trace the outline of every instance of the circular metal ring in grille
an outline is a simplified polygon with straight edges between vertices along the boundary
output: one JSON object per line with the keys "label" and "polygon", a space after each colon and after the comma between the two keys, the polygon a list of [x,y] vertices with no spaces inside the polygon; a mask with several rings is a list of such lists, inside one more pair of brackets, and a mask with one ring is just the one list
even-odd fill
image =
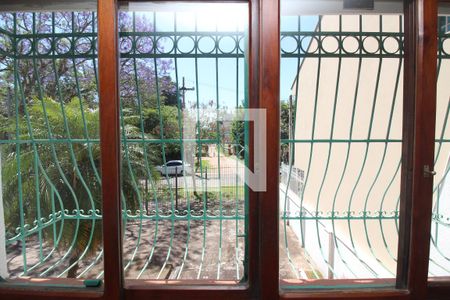
{"label": "circular metal ring in grille", "polygon": [[380,43],[378,39],[376,37],[372,36],[367,36],[362,39],[362,47],[365,53],[372,54],[374,54],[378,52],[380,48]]}
{"label": "circular metal ring in grille", "polygon": [[194,37],[190,36],[182,36],[177,39],[176,48],[179,53],[185,54],[189,54],[193,52],[195,48],[195,42]]}
{"label": "circular metal ring in grille", "polygon": [[340,45],[338,37],[333,35],[325,35],[324,37],[323,35],[320,41],[321,50],[325,53],[328,54],[334,54],[338,52],[340,47]]}
{"label": "circular metal ring in grille", "polygon": [[214,52],[217,47],[217,43],[218,44],[215,38],[211,36],[203,36],[199,38],[197,42],[198,51],[202,54],[210,54]]}
{"label": "circular metal ring in grille", "polygon": [[280,41],[282,50],[284,53],[295,54],[299,47],[299,42],[297,38],[293,36],[282,36]]}
{"label": "circular metal ring in grille", "polygon": [[237,48],[238,47],[237,44],[236,38],[235,38],[231,36],[223,36],[219,38],[218,43],[218,49],[220,53],[225,54],[230,54],[234,52]]}
{"label": "circular metal ring in grille", "polygon": [[450,56],[450,36],[448,36],[442,40],[441,47],[443,53],[448,56],[449,54]]}
{"label": "circular metal ring in grille", "polygon": [[75,40],[75,46],[74,44],[75,52],[78,54],[85,54],[90,53],[93,49],[93,43],[92,39],[85,37],[80,37]]}
{"label": "circular metal ring in grille", "polygon": [[125,54],[127,54],[131,52],[133,48],[133,42],[131,37],[123,37],[120,39],[119,48],[120,53]]}
{"label": "circular metal ring in grille", "polygon": [[400,50],[400,42],[397,37],[387,36],[389,37],[384,37],[382,40],[382,45],[381,43],[383,53],[392,54],[397,54]]}
{"label": "circular metal ring in grille", "polygon": [[54,48],[57,53],[60,54],[66,54],[72,51],[73,49],[72,43],[70,39],[65,37],[61,37],[63,38],[56,39],[55,42]]}
{"label": "circular metal ring in grille", "polygon": [[342,40],[342,49],[344,53],[349,54],[353,54],[357,53],[360,49],[361,45],[360,41],[357,37],[353,36],[345,36]]}
{"label": "circular metal ring in grille", "polygon": [[156,46],[156,52],[160,54],[169,54],[174,52],[175,46],[174,37],[170,36],[159,36],[161,37],[157,37],[155,42]]}
{"label": "circular metal ring in grille", "polygon": [[136,40],[136,52],[140,53],[141,54],[145,54],[152,53],[153,51],[153,43],[154,45],[152,38],[148,36],[141,36],[143,37],[138,37]]}
{"label": "circular metal ring in grille", "polygon": [[53,44],[51,39],[49,38],[42,38],[37,40],[36,49],[35,49],[38,54],[45,55],[51,54],[51,53],[53,50]]}
{"label": "circular metal ring in grille", "polygon": [[29,55],[33,50],[33,45],[30,39],[26,38],[22,39],[17,42],[17,51],[22,55]]}

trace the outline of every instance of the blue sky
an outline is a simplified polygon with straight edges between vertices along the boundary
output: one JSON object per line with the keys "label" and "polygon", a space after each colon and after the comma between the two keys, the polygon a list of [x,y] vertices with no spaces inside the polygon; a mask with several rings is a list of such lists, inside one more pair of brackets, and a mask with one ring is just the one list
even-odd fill
{"label": "blue sky", "polygon": [[[184,76],[187,87],[195,87],[199,90],[186,92],[186,103],[195,103],[198,99],[199,103],[207,103],[212,100],[216,106],[216,67],[218,70],[219,106],[230,108],[242,103],[245,97],[245,62],[243,58],[221,58],[216,61],[214,58],[198,58],[197,63],[197,74],[194,58],[179,58],[177,60],[179,87]],[[156,9],[156,31],[173,31],[176,17],[177,31],[246,31],[248,23],[248,5],[243,3],[213,4],[201,5],[195,4],[176,8],[164,7],[165,11],[160,11],[161,7],[146,7],[150,10]],[[298,58],[281,58],[280,95],[281,100],[287,100],[291,92],[291,87],[297,72]],[[281,31],[297,31],[299,26],[299,18],[295,16],[281,16]],[[301,29],[310,31],[314,30],[317,23],[317,16],[301,18]],[[281,40],[281,47],[287,49],[297,46],[291,39]],[[224,47],[231,46],[234,42],[224,40],[220,46]],[[175,70],[170,75],[175,81]],[[189,41],[185,41],[185,47],[189,47]]]}
{"label": "blue sky", "polygon": [[[218,88],[219,104],[221,108],[226,107],[231,108],[241,104],[245,97],[245,58],[221,58],[217,60],[213,58],[198,58],[196,62],[195,58],[177,58],[178,83],[180,87],[184,76],[187,88],[193,87],[197,90],[186,92],[186,103],[208,103],[212,100],[215,108],[217,96],[216,88]],[[164,6],[152,5],[129,7],[141,12],[145,10],[156,11],[155,17],[156,31],[162,32],[175,30],[175,22],[178,31],[235,32],[246,32],[248,21],[248,5],[244,3],[233,3],[225,4],[221,3],[195,4],[186,3],[175,6],[165,4]],[[230,38],[223,38],[219,44],[221,49],[225,50],[234,48],[235,42]],[[193,41],[186,38],[179,39],[179,49],[192,49]],[[212,41],[211,39],[203,39],[201,47],[208,48]],[[169,74],[175,82],[176,77],[175,70],[175,59],[171,59],[174,70]],[[163,47],[172,48],[171,42],[165,42],[169,43]],[[218,74],[218,80],[216,80],[216,69]]]}

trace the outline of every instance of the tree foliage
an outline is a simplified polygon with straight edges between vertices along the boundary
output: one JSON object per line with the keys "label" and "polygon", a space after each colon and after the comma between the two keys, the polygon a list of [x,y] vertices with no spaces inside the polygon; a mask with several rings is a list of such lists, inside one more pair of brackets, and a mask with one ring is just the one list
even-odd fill
{"label": "tree foliage", "polygon": [[[231,131],[231,138],[232,142],[235,146],[236,151],[240,158],[244,158],[244,151],[242,151],[245,146],[245,122],[243,121],[236,120],[232,122]],[[281,101],[280,106],[280,139],[289,139],[289,117],[290,113],[289,103],[285,101]],[[288,145],[282,143],[281,148],[281,157],[283,162],[287,163],[288,157]]]}
{"label": "tree foliage", "polygon": [[[44,241],[56,243],[55,247],[61,251],[70,251],[70,262],[73,266],[68,273],[69,278],[76,276],[80,256],[96,253],[101,246],[101,222],[94,217],[102,215],[99,131],[99,101],[98,94],[97,57],[75,58],[67,56],[50,59],[15,59],[12,54],[29,52],[32,44],[18,43],[14,48],[7,32],[19,35],[63,33],[95,34],[97,17],[95,12],[21,12],[16,14],[0,13],[0,23],[3,31],[0,36],[0,129],[1,139],[7,141],[1,147],[3,198],[7,239],[22,233],[23,227],[40,226],[53,218],[59,218],[56,224],[56,237],[51,225],[42,230]],[[180,143],[143,143],[135,140],[160,139],[175,140],[180,138],[179,101],[176,84],[170,76],[173,68],[171,59],[120,58],[120,93],[122,109],[121,122],[122,128],[122,190],[123,210],[141,210],[145,180],[160,180],[154,166],[164,163],[162,152],[165,152],[165,160],[181,159]],[[153,19],[147,14],[120,12],[119,31],[153,32]],[[76,50],[97,52],[92,47],[95,41],[91,38],[84,38],[77,41]],[[49,51],[52,46],[50,40],[40,39],[37,47],[37,51]],[[127,45],[118,45],[123,49]]]}

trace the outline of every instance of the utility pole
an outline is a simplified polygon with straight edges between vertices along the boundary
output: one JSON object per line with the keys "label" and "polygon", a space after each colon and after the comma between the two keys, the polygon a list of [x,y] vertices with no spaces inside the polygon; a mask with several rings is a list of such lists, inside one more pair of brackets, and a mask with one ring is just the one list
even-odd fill
{"label": "utility pole", "polygon": [[182,80],[182,86],[178,89],[181,91],[182,95],[182,107],[180,108],[185,109],[185,95],[186,91],[194,91],[195,89],[194,87],[190,88],[187,88],[185,85],[185,77],[183,77]]}
{"label": "utility pole", "polygon": [[[181,110],[183,111],[185,108],[185,97],[186,91],[194,91],[195,89],[194,87],[188,88],[185,85],[185,78],[183,75],[182,80],[182,86],[178,89],[181,91],[182,97]],[[184,139],[184,129],[183,127],[181,134],[181,137],[183,141]],[[192,166],[193,168],[195,167],[193,166]],[[184,121],[186,121],[185,119]]]}
{"label": "utility pole", "polygon": [[[193,149],[188,149],[186,152],[186,147],[183,147],[184,151],[184,153],[187,153],[188,158],[188,162],[190,163],[192,170],[191,168],[192,182],[194,191],[194,195],[196,195],[196,191],[195,172],[195,161],[194,156],[193,156],[195,152]],[[181,110],[184,110],[186,106],[185,99],[185,95],[187,91],[194,91],[195,89],[194,87],[188,88],[186,87],[185,82],[185,77],[182,77],[182,85],[179,89],[181,92],[182,97]],[[184,124],[181,133],[182,142],[184,145]],[[183,118],[183,122],[187,122],[187,120]],[[188,148],[190,148],[190,146],[188,143]],[[183,158],[186,159],[186,157]]]}
{"label": "utility pole", "polygon": [[[182,80],[182,85],[179,89],[180,92],[181,90],[182,97],[181,110],[183,111],[185,108],[185,97],[186,91],[194,91],[195,89],[194,87],[188,88],[185,85],[185,78],[183,75]],[[182,141],[184,142],[184,129],[183,127],[181,134]],[[186,121],[185,119],[184,121]]]}

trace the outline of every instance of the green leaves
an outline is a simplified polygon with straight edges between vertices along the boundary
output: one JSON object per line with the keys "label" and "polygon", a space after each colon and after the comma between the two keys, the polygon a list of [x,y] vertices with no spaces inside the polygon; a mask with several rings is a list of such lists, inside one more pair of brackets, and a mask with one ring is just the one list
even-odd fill
{"label": "green leaves", "polygon": [[[36,219],[38,209],[42,217],[51,214],[50,207],[51,194],[58,194],[63,203],[61,209],[75,209],[77,202],[79,207],[87,210],[92,208],[86,189],[79,182],[83,178],[95,200],[96,206],[100,207],[100,185],[95,175],[95,169],[99,167],[100,153],[98,144],[90,144],[82,141],[98,137],[99,127],[99,119],[98,110],[87,109],[80,99],[74,98],[64,105],[48,97],[43,99],[33,98],[26,107],[23,115],[19,115],[17,125],[15,117],[4,120],[2,130],[12,139],[16,139],[15,133],[17,128],[19,133],[17,144],[12,143],[3,147],[2,175],[5,198],[7,226],[8,230],[14,230],[19,224],[18,204],[20,199],[25,205],[23,207],[25,222],[30,224]],[[66,182],[70,183],[76,197],[72,194]],[[74,169],[79,168],[79,175]]]}

